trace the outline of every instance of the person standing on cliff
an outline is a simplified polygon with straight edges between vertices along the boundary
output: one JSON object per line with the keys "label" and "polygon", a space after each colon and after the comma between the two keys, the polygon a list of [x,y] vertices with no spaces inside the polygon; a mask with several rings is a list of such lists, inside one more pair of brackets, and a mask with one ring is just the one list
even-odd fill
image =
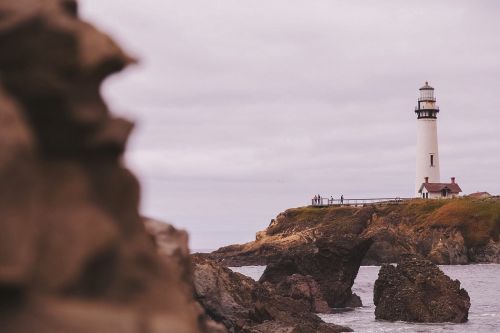
{"label": "person standing on cliff", "polygon": [[343,205],[344,200],[344,196],[342,195],[341,194],[340,201],[341,205]]}
{"label": "person standing on cliff", "polygon": [[317,196],[315,195],[313,199],[313,205],[317,205]]}

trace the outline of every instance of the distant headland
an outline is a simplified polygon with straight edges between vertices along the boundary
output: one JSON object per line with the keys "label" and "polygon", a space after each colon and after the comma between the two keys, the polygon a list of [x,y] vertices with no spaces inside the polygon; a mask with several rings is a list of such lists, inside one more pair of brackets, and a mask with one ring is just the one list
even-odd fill
{"label": "distant headland", "polygon": [[327,237],[336,236],[340,237],[349,233],[361,238],[373,238],[373,244],[363,260],[363,264],[369,265],[398,262],[401,255],[409,253],[419,254],[438,264],[500,263],[500,197],[489,197],[465,197],[447,200],[428,200],[414,199],[393,204],[393,202],[383,202],[376,204],[352,206],[309,206],[289,209],[279,214],[266,229],[257,233],[255,241],[240,245],[230,245],[213,252],[210,256],[230,266],[253,265],[265,265],[273,261],[295,248]]}

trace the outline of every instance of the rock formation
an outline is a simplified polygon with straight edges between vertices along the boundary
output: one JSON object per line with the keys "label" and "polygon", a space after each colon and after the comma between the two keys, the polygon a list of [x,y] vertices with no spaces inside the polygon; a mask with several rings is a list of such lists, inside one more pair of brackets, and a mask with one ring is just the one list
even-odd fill
{"label": "rock formation", "polygon": [[[312,311],[312,297],[308,292],[309,286],[313,289],[315,285],[304,286],[308,278],[294,276],[288,281],[288,285],[282,284],[277,287],[269,283],[260,284],[241,274],[233,272],[229,269],[201,256],[193,256],[193,262],[194,280],[196,296],[211,318],[224,324],[230,332],[255,333],[315,333],[351,332],[348,328],[325,323],[316,315]],[[321,299],[316,299],[319,306],[321,305]]]}
{"label": "rock formation", "polygon": [[308,311],[316,313],[329,313],[331,310],[322,293],[319,285],[314,278],[309,275],[305,276],[298,274],[293,274],[285,277],[274,286],[277,294],[295,299],[306,300],[306,303],[309,304]]}
{"label": "rock formation", "polygon": [[210,257],[229,266],[254,265],[264,265],[276,262],[288,254],[291,248],[304,246],[324,238],[346,234],[357,235],[362,238],[373,238],[373,244],[362,261],[365,266],[399,261],[401,256],[408,253],[420,254],[438,264],[462,264],[483,262],[500,263],[500,198],[494,197],[481,199],[467,198],[448,200],[414,200],[398,205],[382,205],[366,207],[306,207],[290,209],[280,214],[274,219],[266,230],[258,232],[255,241],[241,245],[233,245],[222,248],[212,253]]}
{"label": "rock formation", "polygon": [[200,332],[200,309],[193,300],[182,262],[162,262],[145,230],[138,212],[139,186],[133,175],[123,166],[122,157],[132,124],[111,115],[99,93],[100,85],[105,77],[120,70],[133,61],[109,38],[78,18],[78,7],[74,0],[0,0],[0,130],[0,325],[2,333],[34,332],[41,333],[107,333],[111,331],[126,333],[193,333]]}
{"label": "rock formation", "polygon": [[470,300],[467,292],[460,288],[459,280],[452,280],[441,271],[436,265],[425,259],[420,259],[410,256],[403,259],[397,266],[387,265],[382,266],[377,280],[374,287],[374,303],[376,307],[375,313],[376,319],[380,319],[392,321],[425,322],[447,322],[462,323],[468,321],[468,313],[470,306]]}
{"label": "rock formation", "polygon": [[[189,295],[195,295],[195,291],[194,284],[190,253],[188,246],[188,233],[182,230],[178,230],[171,225],[163,222],[147,218],[142,219],[146,229],[156,247],[157,252],[160,256],[163,263],[167,265],[170,269],[170,274],[175,274],[176,278],[183,282],[177,286],[183,289],[183,293]],[[205,312],[202,306],[193,298],[192,303],[193,307],[196,307],[199,314],[199,326],[203,333],[227,333],[225,326],[212,320]]]}
{"label": "rock formation", "polygon": [[351,288],[357,275],[362,260],[372,242],[370,239],[362,239],[351,234],[346,234],[341,237],[325,238],[319,240],[306,246],[291,249],[280,259],[268,265],[259,282],[269,282],[277,284],[294,274],[310,276],[318,283],[322,295],[330,307],[336,308],[347,307],[357,307],[362,306],[360,298],[352,292]]}

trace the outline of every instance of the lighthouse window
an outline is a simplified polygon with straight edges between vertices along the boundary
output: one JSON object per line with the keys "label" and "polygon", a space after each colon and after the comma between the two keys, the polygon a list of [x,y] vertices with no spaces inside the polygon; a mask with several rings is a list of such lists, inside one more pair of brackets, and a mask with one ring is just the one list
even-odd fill
{"label": "lighthouse window", "polygon": [[434,165],[434,155],[431,154],[430,157],[430,166],[433,167]]}

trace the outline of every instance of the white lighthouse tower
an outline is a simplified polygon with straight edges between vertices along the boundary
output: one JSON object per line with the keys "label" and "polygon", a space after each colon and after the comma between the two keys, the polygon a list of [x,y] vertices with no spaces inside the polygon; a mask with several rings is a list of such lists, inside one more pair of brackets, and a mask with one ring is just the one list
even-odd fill
{"label": "white lighthouse tower", "polygon": [[427,83],[420,89],[420,96],[415,111],[417,118],[417,139],[416,172],[415,192],[417,196],[421,196],[419,192],[423,183],[440,183],[440,170],[438,146],[437,121],[437,116],[439,112],[439,108],[436,104],[436,99],[434,95],[434,88]]}

